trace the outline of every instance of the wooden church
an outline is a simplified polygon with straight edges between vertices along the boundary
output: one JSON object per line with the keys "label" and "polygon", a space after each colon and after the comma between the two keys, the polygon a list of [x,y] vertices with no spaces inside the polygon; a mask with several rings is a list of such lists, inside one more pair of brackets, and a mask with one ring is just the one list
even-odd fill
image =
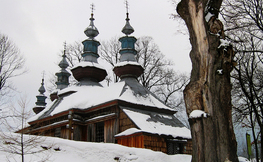
{"label": "wooden church", "polygon": [[95,38],[99,33],[94,24],[93,12],[90,19],[90,25],[86,28],[84,32],[88,38],[82,42],[84,46],[82,55],[83,59],[80,63],[71,69],[74,78],[78,81],[77,85],[69,86],[69,77],[71,73],[67,71],[68,63],[64,52],[62,60],[59,64],[61,70],[56,74],[57,78],[57,89],[50,96],[52,102],[46,105],[45,101],[46,97],[44,94],[45,90],[43,80],[39,90],[40,94],[37,97],[36,105],[33,109],[36,114],[28,122],[29,126],[25,129],[19,131],[24,131],[24,133],[31,134],[57,137],[79,141],[98,142],[115,143],[131,147],[151,149],[155,151],[161,151],[168,154],[173,154],[180,153],[191,154],[191,135],[190,130],[183,125],[174,115],[176,111],[165,105],[153,94],[139,83],[137,79],[145,70],[139,65],[135,58],[136,53],[135,46],[136,38],[129,35],[135,32],[129,22],[129,14],[127,13],[126,23],[122,30],[125,35],[118,40],[121,42],[120,58],[120,62],[114,66],[113,72],[121,79],[118,83],[112,83],[109,87],[104,87],[99,83],[104,80],[107,74],[106,70],[97,62],[98,54],[98,47],[100,44]]}

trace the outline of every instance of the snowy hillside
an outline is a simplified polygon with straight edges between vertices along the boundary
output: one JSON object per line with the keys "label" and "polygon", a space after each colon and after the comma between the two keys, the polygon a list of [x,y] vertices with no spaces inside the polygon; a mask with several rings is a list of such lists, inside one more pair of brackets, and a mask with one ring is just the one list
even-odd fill
{"label": "snowy hillside", "polygon": [[[35,162],[47,161],[52,162],[87,162],[91,161],[96,162],[149,162],[191,162],[191,155],[168,155],[161,152],[157,152],[146,149],[132,148],[119,145],[115,144],[105,143],[80,142],[51,137],[41,137],[41,143],[37,144],[36,149],[44,151],[38,153],[27,155],[25,157],[25,161],[28,162],[30,161]],[[0,150],[0,162],[9,161],[21,161],[21,156],[8,153],[4,152]],[[1,144],[5,143],[1,140]],[[44,149],[51,147],[47,150]],[[8,145],[7,143],[3,145]]]}

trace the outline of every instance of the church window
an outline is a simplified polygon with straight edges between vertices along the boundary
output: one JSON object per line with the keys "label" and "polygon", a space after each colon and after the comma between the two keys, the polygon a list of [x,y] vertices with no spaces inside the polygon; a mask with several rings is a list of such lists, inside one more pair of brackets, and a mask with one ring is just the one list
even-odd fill
{"label": "church window", "polygon": [[60,137],[61,135],[61,127],[59,127],[55,129],[54,136],[56,137]]}

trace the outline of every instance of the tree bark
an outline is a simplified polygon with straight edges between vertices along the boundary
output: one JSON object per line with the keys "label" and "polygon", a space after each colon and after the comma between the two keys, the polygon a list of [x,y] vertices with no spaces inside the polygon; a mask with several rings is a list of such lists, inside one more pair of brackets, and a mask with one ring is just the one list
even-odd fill
{"label": "tree bark", "polygon": [[[186,87],[184,91],[184,96],[188,117],[195,110],[202,110],[208,115],[197,118],[190,118],[189,121],[191,128],[193,145],[192,162],[225,162],[229,161],[234,162],[238,162],[236,153],[237,149],[235,137],[233,129],[231,111],[232,107],[231,102],[231,92],[230,73],[233,67],[233,62],[234,52],[231,46],[223,46],[219,48],[220,44],[220,39],[224,38],[222,23],[217,18],[218,12],[222,2],[222,0],[181,0],[177,7],[177,11],[184,20],[188,28],[190,36],[190,41],[192,45],[192,49],[190,53],[190,57],[192,62],[192,69],[190,82]],[[214,15],[210,19],[206,21],[205,17],[208,12],[210,12]]]}

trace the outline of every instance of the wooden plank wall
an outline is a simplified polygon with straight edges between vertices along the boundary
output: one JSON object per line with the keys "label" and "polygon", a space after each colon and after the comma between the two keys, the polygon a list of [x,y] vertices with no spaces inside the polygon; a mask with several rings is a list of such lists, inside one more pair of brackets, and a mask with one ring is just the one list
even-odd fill
{"label": "wooden plank wall", "polygon": [[119,119],[119,131],[118,133],[122,132],[130,128],[138,128],[128,117],[122,110],[120,110]]}
{"label": "wooden plank wall", "polygon": [[154,151],[160,151],[166,153],[167,153],[167,149],[166,142],[164,138],[158,136],[144,135],[141,132],[140,134],[130,135],[132,136],[119,137],[117,138],[118,144],[119,144],[130,147],[145,148],[150,149]]}
{"label": "wooden plank wall", "polygon": [[95,136],[96,138],[95,133],[95,124],[94,123],[90,123],[89,125],[88,123],[87,130],[87,141],[90,142],[95,142],[96,139]]}
{"label": "wooden plank wall", "polygon": [[118,144],[130,147],[144,148],[144,137],[141,133],[140,135],[130,136],[122,138],[118,138]]}
{"label": "wooden plank wall", "polygon": [[115,143],[115,140],[114,135],[116,135],[118,130],[117,131],[116,123],[116,119],[112,119],[104,121],[104,142],[109,143]]}
{"label": "wooden plank wall", "polygon": [[68,129],[64,126],[62,127],[61,128],[61,133],[60,137],[66,139],[68,139]]}
{"label": "wooden plank wall", "polygon": [[74,125],[73,128],[74,126],[73,133],[73,140],[78,141],[80,141],[82,138],[82,127],[78,125]]}
{"label": "wooden plank wall", "polygon": [[[164,153],[167,153],[167,143],[165,138],[158,136],[154,135],[137,134],[133,135],[120,137],[117,137],[117,142],[118,144],[130,147],[144,148],[153,150],[154,151],[160,151]],[[192,142],[193,141],[189,140],[187,142],[183,144],[183,153],[186,154],[192,154]]]}
{"label": "wooden plank wall", "polygon": [[44,133],[45,136],[49,136],[54,137],[55,131],[56,130],[52,129],[50,130],[46,130]]}

